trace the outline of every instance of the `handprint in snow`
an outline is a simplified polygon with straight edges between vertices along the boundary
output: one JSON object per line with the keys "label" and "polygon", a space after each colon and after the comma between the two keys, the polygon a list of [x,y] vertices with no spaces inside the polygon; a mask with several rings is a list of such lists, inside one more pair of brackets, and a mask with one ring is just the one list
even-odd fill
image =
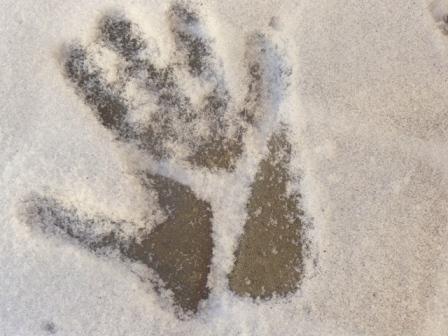
{"label": "handprint in snow", "polygon": [[[285,66],[275,44],[261,34],[254,34],[248,39],[245,63],[247,67],[247,93],[243,102],[238,102],[229,92],[221,61],[213,48],[213,39],[208,35],[199,13],[186,5],[174,4],[169,11],[168,19],[176,50],[163,65],[157,62],[155,50],[145,40],[139,27],[121,14],[107,15],[100,23],[99,38],[86,47],[76,43],[70,46],[64,64],[65,72],[78,94],[92,109],[100,123],[114,134],[118,140],[133,145],[136,150],[149,155],[158,160],[174,159],[193,168],[200,167],[211,172],[233,173],[244,150],[245,135],[250,128],[256,129],[262,119],[275,114],[291,70]],[[149,171],[139,173],[138,178],[149,193],[155,193],[156,208],[164,213],[162,223],[150,223],[151,230],[140,229],[130,236],[122,228],[133,224],[125,220],[119,222],[106,218],[89,218],[83,215],[83,211],[61,203],[49,196],[36,196],[29,200],[29,223],[40,228],[46,233],[63,237],[98,254],[118,254],[121,259],[141,264],[156,272],[151,279],[158,291],[167,290],[181,313],[196,313],[201,301],[207,299],[210,291],[207,284],[213,253],[212,227],[213,211],[209,202],[199,198],[191,187]],[[240,295],[268,298],[276,294],[282,295],[295,291],[302,275],[302,256],[300,194],[288,189],[288,183],[294,179],[288,171],[291,153],[287,126],[273,125],[276,130],[268,145],[269,154],[260,164],[247,205],[248,219],[236,256],[235,267],[229,278],[230,289]]]}

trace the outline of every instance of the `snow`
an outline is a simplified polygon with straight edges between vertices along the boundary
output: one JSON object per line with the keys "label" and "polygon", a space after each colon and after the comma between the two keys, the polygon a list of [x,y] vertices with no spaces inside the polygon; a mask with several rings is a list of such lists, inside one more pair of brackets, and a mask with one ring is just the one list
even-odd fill
{"label": "snow", "polygon": [[[151,0],[1,1],[0,5],[1,32],[0,37],[0,256],[0,333],[6,335],[271,335],[444,335],[448,329],[447,298],[448,246],[446,242],[448,209],[447,180],[448,145],[447,97],[446,92],[448,38],[443,32],[443,14],[448,11],[448,1],[384,2],[286,0],[282,2],[242,0],[198,2],[217,55],[223,60],[219,70],[225,74],[227,89],[237,105],[243,102],[247,88],[246,68],[246,41],[255,32],[263,32],[276,47],[279,59],[265,61],[272,85],[263,108],[269,111],[263,120],[247,133],[244,151],[233,172],[193,168],[185,163],[181,154],[162,161],[135,151],[129,143],[119,142],[95,117],[64,74],[64,49],[74,41],[93,46],[101,18],[112,11],[122,12],[139,27],[160,65],[167,64],[175,49],[166,15],[171,3]],[[88,216],[106,215],[115,221],[126,220],[138,226],[158,224],[164,216],[156,211],[153,199],[141,185],[135,172],[147,169],[191,186],[200,198],[207,199],[213,208],[213,237],[215,244],[208,284],[212,292],[194,317],[184,320],[177,318],[166,298],[117,259],[96,255],[71,242],[33,230],[25,221],[26,202],[34,195],[47,195],[82,211]],[[230,291],[227,277],[233,267],[234,253],[246,219],[245,207],[259,162],[267,153],[266,143],[279,123],[290,125],[294,153],[291,172],[299,177],[303,204],[311,224],[306,233],[310,246],[306,261],[306,273],[298,291],[290,296],[263,301],[240,297]],[[187,77],[182,77],[195,102],[201,102],[201,82],[190,86]],[[286,82],[276,82],[275,67],[292,70]],[[151,106],[131,85],[125,92],[137,102]],[[97,63],[108,65],[118,61],[106,53]],[[145,119],[144,111],[137,108],[133,116],[137,122]],[[110,72],[107,79],[113,81],[117,73]],[[128,227],[127,235],[137,228]]]}

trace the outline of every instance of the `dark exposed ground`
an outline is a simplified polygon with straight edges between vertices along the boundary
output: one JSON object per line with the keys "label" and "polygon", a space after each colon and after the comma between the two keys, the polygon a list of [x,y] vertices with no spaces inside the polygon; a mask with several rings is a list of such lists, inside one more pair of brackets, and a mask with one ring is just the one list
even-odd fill
{"label": "dark exposed ground", "polygon": [[270,155],[261,162],[252,187],[252,194],[247,205],[248,217],[245,227],[245,231],[236,253],[236,262],[233,270],[230,275],[230,289],[241,296],[248,295],[252,297],[270,298],[274,295],[284,295],[296,290],[302,275],[302,248],[301,233],[302,225],[300,217],[303,213],[299,210],[298,203],[300,194],[287,194],[287,184],[291,178],[288,174],[288,168],[291,152],[291,145],[288,143],[285,132],[281,131],[272,137],[268,145]]}
{"label": "dark exposed ground", "polygon": [[49,199],[36,199],[30,211],[34,222],[38,223],[45,232],[71,237],[93,252],[101,254],[119,251],[123,258],[139,262],[156,271],[157,275],[164,283],[163,288],[171,290],[173,294],[174,303],[185,311],[196,312],[200,301],[208,297],[207,279],[211,262],[213,243],[211,236],[211,228],[212,212],[208,203],[197,198],[190,188],[168,179],[160,176],[150,175],[146,182],[158,192],[158,202],[169,218],[149,233],[129,240],[124,238],[119,228],[127,223],[111,223],[114,229],[101,235],[95,234],[94,227],[111,222],[106,219],[84,220],[79,217],[76,210],[65,208],[56,201]]}
{"label": "dark exposed ground", "polygon": [[149,182],[158,193],[159,204],[168,214],[168,219],[163,223],[159,225],[146,237],[139,243],[131,244],[125,253],[132,259],[145,261],[149,268],[153,268],[166,285],[164,286],[174,292],[174,302],[186,311],[196,312],[200,301],[208,298],[209,290],[207,286],[207,279],[210,268],[213,249],[212,232],[211,227],[212,213],[209,203],[197,198],[190,188],[166,178],[152,175]]}
{"label": "dark exposed ground", "polygon": [[[254,89],[248,89],[247,104],[240,113],[233,112],[234,116],[229,116],[229,103],[231,99],[222,76],[217,68],[219,62],[218,57],[213,51],[210,38],[203,36],[200,28],[202,23],[196,12],[179,5],[173,5],[168,16],[177,50],[173,58],[172,63],[163,68],[158,68],[144,56],[148,46],[140,34],[139,27],[121,15],[104,16],[99,27],[100,44],[104,45],[119,55],[123,61],[122,66],[113,70],[120,74],[120,80],[111,84],[104,77],[104,71],[93,60],[93,56],[86,47],[78,44],[72,44],[67,52],[67,58],[65,62],[65,73],[75,85],[77,91],[92,108],[100,122],[109,129],[122,141],[133,141],[142,149],[159,159],[173,156],[173,145],[184,144],[185,158],[193,165],[216,169],[233,170],[235,161],[242,153],[242,138],[249,117],[253,119],[256,114],[254,100],[258,92]],[[141,125],[132,124],[128,117],[132,110],[132,105],[123,92],[123,88],[131,81],[137,81],[143,94],[155,96],[154,107],[150,112],[149,122]],[[201,103],[195,105],[178,84],[180,74],[206,82],[212,89],[204,97]],[[251,88],[259,87],[260,76],[251,75]],[[198,124],[205,125],[204,131],[198,131]],[[251,67],[258,67],[254,61]],[[229,123],[235,123],[233,128]]]}

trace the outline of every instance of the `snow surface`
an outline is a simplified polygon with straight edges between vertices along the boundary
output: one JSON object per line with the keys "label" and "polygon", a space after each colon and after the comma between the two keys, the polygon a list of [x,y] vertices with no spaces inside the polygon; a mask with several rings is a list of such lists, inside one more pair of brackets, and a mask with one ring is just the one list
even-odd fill
{"label": "snow surface", "polygon": [[[175,160],[159,162],[150,158],[138,159],[102,126],[64,78],[61,52],[66,44],[78,39],[87,44],[95,39],[96,26],[104,13],[119,9],[139,25],[148,37],[162,46],[161,61],[170,54],[170,34],[165,17],[170,2],[147,0],[121,1],[115,0],[20,1],[4,0],[0,1],[0,92],[1,96],[0,147],[0,333],[4,335],[439,335],[448,334],[448,273],[447,216],[448,120],[447,116],[448,38],[444,33],[443,14],[448,12],[448,1],[294,1],[198,1],[215,44],[216,53],[222,58],[230,93],[240,98],[244,71],[245,36],[259,30],[277,42],[293,73],[285,100],[257,134],[248,134],[246,151],[234,173],[228,174],[185,169]],[[192,186],[199,196],[210,200],[215,212],[213,226],[215,249],[209,281],[211,295],[201,306],[198,315],[186,321],[178,319],[150,284],[144,283],[124,265],[112,259],[101,258],[73,244],[36,233],[22,219],[24,203],[33,193],[49,195],[93,214],[99,213],[118,220],[126,218],[140,224],[148,199],[132,172],[138,164]],[[236,296],[228,288],[227,274],[231,271],[238,235],[242,233],[249,185],[265,149],[273,119],[292,125],[296,154],[293,172],[300,176],[304,206],[315,227],[308,233],[314,265],[309,265],[299,291],[287,298],[258,302]]]}

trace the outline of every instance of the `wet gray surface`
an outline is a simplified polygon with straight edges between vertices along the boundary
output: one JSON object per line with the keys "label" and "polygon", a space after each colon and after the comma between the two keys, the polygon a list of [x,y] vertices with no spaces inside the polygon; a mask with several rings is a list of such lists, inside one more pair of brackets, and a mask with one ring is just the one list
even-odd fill
{"label": "wet gray surface", "polygon": [[[226,80],[218,69],[221,61],[212,49],[212,39],[207,37],[202,28],[203,23],[197,13],[184,6],[174,5],[168,13],[169,22],[177,49],[170,64],[163,68],[156,67],[146,55],[148,45],[141,35],[139,27],[122,15],[117,14],[104,17],[100,22],[98,44],[105,46],[119,55],[125,62],[124,68],[115,69],[121,78],[112,84],[105,79],[104,72],[93,60],[95,55],[90,53],[86,47],[78,44],[71,44],[66,52],[65,73],[74,84],[78,93],[95,112],[100,122],[115,133],[120,140],[134,142],[157,158],[167,158],[173,155],[173,145],[182,144],[186,154],[187,161],[194,165],[216,169],[233,170],[235,162],[242,152],[243,143],[242,138],[248,122],[254,119],[258,91],[262,89],[255,82],[260,81],[260,76],[253,75],[245,105],[239,113],[229,116],[229,104],[232,99],[226,87]],[[137,125],[129,121],[129,114],[132,109],[132,103],[124,93],[124,88],[130,81],[137,82],[143,95],[155,96],[154,108],[150,113],[149,122]],[[180,76],[189,76],[202,82],[211,88],[199,104],[193,104],[190,98],[178,84]],[[254,60],[250,68],[256,68],[258,61]]]}
{"label": "wet gray surface", "polygon": [[287,185],[291,178],[288,173],[288,166],[291,154],[291,146],[287,139],[285,131],[280,131],[272,137],[268,145],[269,154],[261,163],[252,186],[252,193],[247,205],[248,217],[240,244],[236,252],[236,262],[229,280],[231,290],[242,296],[249,295],[254,298],[271,298],[274,294],[283,295],[296,291],[302,275],[302,244],[301,235],[302,223],[300,219],[302,213],[299,207],[300,194],[288,194]]}
{"label": "wet gray surface", "polygon": [[[209,204],[197,198],[189,187],[183,185],[158,175],[150,175],[145,179],[148,187],[154,188],[158,193],[158,201],[161,207],[167,215],[167,220],[158,226],[148,234],[144,234],[129,238],[124,235],[121,229],[130,223],[110,221],[106,218],[85,219],[81,217],[76,209],[68,209],[53,199],[45,198],[35,198],[28,209],[31,222],[38,224],[44,232],[70,238],[75,242],[97,254],[114,254],[119,253],[123,259],[139,262],[156,271],[158,278],[152,279],[159,289],[168,289],[172,291],[174,303],[186,312],[196,312],[200,301],[208,297],[207,279],[210,268],[213,246],[211,235],[211,228],[212,212]],[[96,233],[95,227],[101,227],[105,224],[114,228],[101,234]],[[163,281],[164,285],[160,287],[158,279]]]}

